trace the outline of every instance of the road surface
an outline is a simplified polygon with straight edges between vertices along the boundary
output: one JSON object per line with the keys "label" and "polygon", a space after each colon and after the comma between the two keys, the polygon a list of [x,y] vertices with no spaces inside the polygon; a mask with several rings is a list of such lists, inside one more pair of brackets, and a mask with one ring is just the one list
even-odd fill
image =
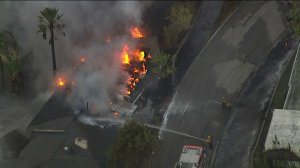
{"label": "road surface", "polygon": [[[266,99],[273,85],[269,83],[261,84],[265,79],[271,80],[273,75],[279,76],[280,68],[273,67],[269,69],[268,73],[264,73],[265,77],[255,78],[256,73],[259,68],[267,62],[268,54],[275,45],[283,36],[286,31],[285,20],[286,9],[279,3],[274,1],[267,2],[261,1],[255,1],[251,2],[245,2],[241,6],[215,35],[198,55],[176,90],[172,101],[166,113],[163,127],[182,132],[195,136],[204,138],[211,134],[215,144],[219,142],[218,148],[215,154],[215,167],[226,168],[239,168],[248,167],[248,163],[251,147],[254,142],[259,116],[253,115],[259,112],[263,114],[260,109],[237,107],[234,106],[232,113],[221,108],[220,97],[228,95],[234,105],[238,105],[242,102],[246,105],[248,100],[252,101],[249,107],[254,104],[260,104],[254,107],[261,108],[261,101]],[[161,132],[161,136],[163,140],[163,144],[160,151],[157,155],[152,167],[161,168],[172,168],[179,158],[182,146],[185,144],[198,144],[207,145],[197,140],[165,132]],[[209,167],[212,156],[214,150],[208,150],[205,167]],[[243,97],[243,88],[250,87],[255,93],[250,94],[246,92],[248,96]],[[287,59],[278,59],[272,62],[276,67],[282,61]],[[196,45],[194,48],[190,48],[187,52],[193,52],[198,49]],[[240,137],[245,133],[248,137]],[[242,118],[245,123],[238,121]],[[226,135],[222,138],[224,130]],[[197,36],[197,34],[191,34],[191,36]],[[252,138],[248,139],[250,133]],[[255,83],[251,82],[253,78]],[[276,81],[276,77],[272,82]],[[190,53],[183,53],[187,55]]]}

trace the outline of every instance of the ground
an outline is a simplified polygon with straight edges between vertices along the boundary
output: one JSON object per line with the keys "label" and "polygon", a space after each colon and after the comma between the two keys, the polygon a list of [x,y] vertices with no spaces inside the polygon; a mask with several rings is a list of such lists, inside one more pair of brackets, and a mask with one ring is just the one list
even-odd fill
{"label": "ground", "polygon": [[[211,160],[213,152],[215,157],[214,167],[219,167],[240,168],[249,166],[250,153],[255,137],[260,120],[263,115],[263,111],[265,103],[269,98],[275,83],[278,79],[282,70],[282,64],[287,62],[287,58],[291,57],[291,53],[286,49],[282,56],[270,52],[275,45],[285,36],[286,29],[285,20],[286,9],[279,2],[273,2],[253,1],[251,2],[245,2],[217,32],[195,59],[174,94],[173,99],[168,109],[163,126],[170,129],[190,134],[199,137],[204,137],[211,135],[214,140],[216,150],[208,151],[207,166]],[[161,132],[164,143],[154,167],[158,167],[171,168],[179,158],[181,148],[183,144],[192,143],[207,145],[196,140],[172,134]],[[233,105],[233,111],[231,112],[222,109],[220,100],[223,95],[229,95]],[[188,55],[194,51],[192,47],[184,54]],[[197,39],[197,34],[190,35]],[[282,47],[283,42],[278,44]]]}

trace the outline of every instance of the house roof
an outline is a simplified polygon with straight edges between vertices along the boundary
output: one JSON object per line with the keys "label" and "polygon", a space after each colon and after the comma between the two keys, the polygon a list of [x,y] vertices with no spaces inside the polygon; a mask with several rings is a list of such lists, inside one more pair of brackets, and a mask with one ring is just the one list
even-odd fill
{"label": "house roof", "polygon": [[[274,109],[272,119],[267,136],[265,143],[265,150],[269,150],[279,148],[284,148],[286,149],[290,144],[291,150],[291,151],[295,153],[299,158],[300,156],[300,142],[299,138],[300,132],[300,111],[294,110]],[[276,138],[279,143],[280,144],[275,145]]]}

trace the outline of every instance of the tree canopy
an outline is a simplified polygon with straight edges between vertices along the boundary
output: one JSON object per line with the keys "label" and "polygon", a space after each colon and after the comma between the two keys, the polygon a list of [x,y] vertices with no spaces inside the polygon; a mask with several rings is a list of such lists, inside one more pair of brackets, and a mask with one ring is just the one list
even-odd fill
{"label": "tree canopy", "polygon": [[188,30],[191,26],[192,22],[195,12],[195,2],[186,1],[180,2],[182,1],[177,1],[171,6],[170,11],[166,19],[167,19],[168,25],[164,27],[164,34],[165,42],[167,47],[175,47],[178,45],[178,41],[180,37],[183,32]]}
{"label": "tree canopy", "polygon": [[8,32],[5,33],[1,32],[0,35],[0,60],[1,68],[0,70],[2,74],[1,75],[2,80],[6,80],[9,81],[12,92],[15,94],[19,92],[21,88],[22,83],[20,81],[20,74],[23,61],[20,56],[20,49],[18,45],[17,45],[13,36]]}
{"label": "tree canopy", "polygon": [[146,167],[149,159],[152,153],[155,152],[159,143],[159,140],[155,132],[154,132],[144,125],[138,123],[135,121],[131,120],[127,121],[119,131],[117,139],[114,145],[110,148],[109,153],[109,168],[137,168]]}
{"label": "tree canopy", "polygon": [[62,23],[61,19],[63,15],[61,15],[58,13],[58,9],[54,8],[46,8],[39,12],[42,15],[38,16],[38,25],[39,29],[37,33],[41,33],[43,38],[46,40],[47,38],[47,33],[51,33],[50,34],[49,44],[51,45],[52,54],[52,58],[54,77],[57,69],[56,64],[55,47],[54,42],[57,38],[56,37],[57,34],[60,34],[65,36],[64,27],[66,26]]}
{"label": "tree canopy", "polygon": [[[64,31],[63,30],[65,26],[66,25],[62,23],[61,19],[63,15],[61,15],[57,12],[59,12],[57,8],[46,8],[39,12],[42,15],[38,16],[38,23],[39,21],[38,28],[39,28],[38,33],[42,33],[42,36],[46,41],[47,37],[47,32],[51,33],[51,31],[54,31],[54,34],[58,34],[65,35]],[[51,43],[52,37],[50,37],[49,43]],[[57,38],[54,35],[55,39]]]}
{"label": "tree canopy", "polygon": [[153,72],[159,76],[159,78],[165,78],[174,73],[175,69],[171,64],[172,63],[172,59],[173,57],[171,55],[164,52],[159,52],[158,54],[153,57],[152,61],[155,65],[155,66],[152,70]]}

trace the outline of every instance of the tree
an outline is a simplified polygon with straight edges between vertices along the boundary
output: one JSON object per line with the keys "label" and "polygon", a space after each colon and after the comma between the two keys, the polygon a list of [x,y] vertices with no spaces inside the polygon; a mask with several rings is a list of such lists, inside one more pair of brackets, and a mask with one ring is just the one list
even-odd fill
{"label": "tree", "polygon": [[142,125],[132,120],[128,120],[119,131],[117,139],[115,144],[110,148],[109,153],[109,168],[136,168],[147,167],[148,161],[151,156],[157,149],[159,142],[158,136],[154,132],[144,125]]}
{"label": "tree", "polygon": [[42,37],[46,40],[47,38],[47,33],[51,33],[50,34],[49,44],[51,45],[52,56],[53,68],[53,70],[55,76],[57,68],[56,64],[55,49],[54,41],[57,39],[55,35],[58,34],[64,35],[65,37],[65,34],[63,30],[65,26],[62,22],[61,24],[61,17],[64,15],[60,15],[58,12],[58,9],[54,8],[46,8],[39,12],[42,15],[38,16],[38,22],[39,22],[38,26],[39,28],[38,33],[42,33]]}
{"label": "tree", "polygon": [[155,56],[153,57],[152,61],[156,66],[151,70],[159,76],[159,79],[165,78],[174,73],[175,69],[171,64],[172,62],[172,57],[171,55],[164,52],[160,52]]}
{"label": "tree", "polygon": [[292,3],[292,7],[290,11],[290,26],[292,30],[296,36],[300,36],[300,2],[298,1],[293,1]]}
{"label": "tree", "polygon": [[177,1],[171,6],[170,11],[166,19],[167,19],[168,24],[164,29],[165,42],[167,47],[177,47],[178,43],[178,41],[183,32],[188,30],[191,26],[195,11],[194,5],[195,6],[194,2],[185,2]]}
{"label": "tree", "polygon": [[11,50],[8,55],[4,56],[5,55],[1,55],[1,60],[3,61],[4,67],[5,72],[10,82],[11,88],[12,88],[12,92],[16,94],[17,93],[19,92],[19,79],[18,81],[19,73],[21,68],[21,64],[20,53],[18,48]]}

